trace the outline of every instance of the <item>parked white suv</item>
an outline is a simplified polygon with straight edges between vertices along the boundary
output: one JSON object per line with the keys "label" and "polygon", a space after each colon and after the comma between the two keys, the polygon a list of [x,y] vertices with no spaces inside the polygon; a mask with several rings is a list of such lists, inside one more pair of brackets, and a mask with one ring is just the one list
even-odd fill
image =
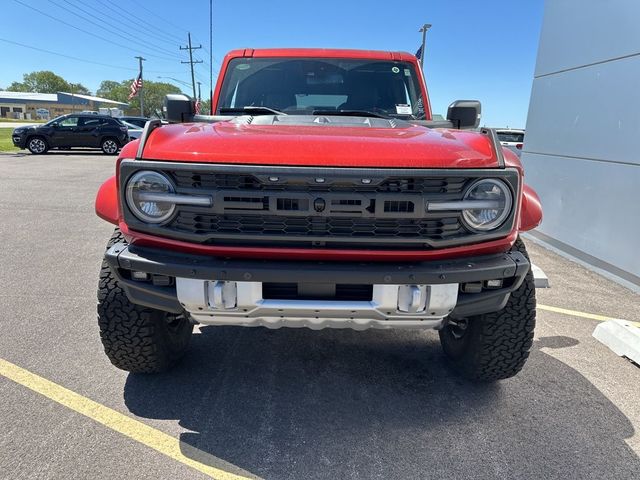
{"label": "parked white suv", "polygon": [[523,144],[524,140],[525,130],[517,129],[496,129],[497,136],[502,146],[513,147],[521,151]]}

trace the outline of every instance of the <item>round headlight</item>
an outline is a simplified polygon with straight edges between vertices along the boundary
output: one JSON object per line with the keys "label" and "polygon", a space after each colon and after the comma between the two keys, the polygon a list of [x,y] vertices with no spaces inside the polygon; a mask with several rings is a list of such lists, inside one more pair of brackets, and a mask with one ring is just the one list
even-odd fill
{"label": "round headlight", "polygon": [[160,201],[155,197],[155,194],[170,194],[175,192],[174,186],[167,177],[157,172],[151,171],[139,171],[132,176],[127,183],[126,192],[126,197],[127,203],[133,214],[142,221],[149,223],[162,223],[171,217],[175,210],[175,203]]}
{"label": "round headlight", "polygon": [[487,231],[496,229],[504,223],[510,213],[513,201],[511,191],[505,182],[495,179],[481,179],[471,185],[465,194],[463,199],[476,207],[463,210],[463,218],[468,227],[474,230],[481,231]]}

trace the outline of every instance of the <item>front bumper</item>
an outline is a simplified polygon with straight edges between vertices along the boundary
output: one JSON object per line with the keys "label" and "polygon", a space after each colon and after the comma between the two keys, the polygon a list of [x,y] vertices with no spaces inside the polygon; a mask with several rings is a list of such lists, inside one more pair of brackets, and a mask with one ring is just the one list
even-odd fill
{"label": "front bumper", "polygon": [[26,147],[26,135],[20,134],[14,134],[16,133],[12,134],[12,141],[15,147],[17,147],[23,149]]}
{"label": "front bumper", "polygon": [[[448,317],[461,318],[499,310],[504,307],[512,291],[519,287],[531,265],[519,251],[462,259],[410,263],[281,261],[226,259],[167,251],[119,243],[108,249],[105,258],[132,303],[174,313],[188,312],[195,321],[206,324],[279,327],[283,326],[319,328],[331,327],[361,329],[371,328],[440,328]],[[327,298],[323,291],[335,292],[338,286],[370,288],[370,297],[350,299]],[[269,297],[267,285],[298,285],[298,292],[311,291],[311,297],[302,295],[298,298]],[[486,283],[491,280],[500,282],[498,287]]]}

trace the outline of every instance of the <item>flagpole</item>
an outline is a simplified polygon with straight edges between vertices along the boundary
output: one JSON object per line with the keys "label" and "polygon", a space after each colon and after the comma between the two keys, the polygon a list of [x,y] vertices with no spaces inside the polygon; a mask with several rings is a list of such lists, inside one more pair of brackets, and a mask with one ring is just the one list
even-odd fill
{"label": "flagpole", "polygon": [[135,57],[135,58],[139,59],[139,70],[140,86],[138,95],[140,100],[140,114],[143,118],[144,117],[144,113],[143,92],[144,85],[143,78],[143,65],[142,61],[147,60],[140,56]]}

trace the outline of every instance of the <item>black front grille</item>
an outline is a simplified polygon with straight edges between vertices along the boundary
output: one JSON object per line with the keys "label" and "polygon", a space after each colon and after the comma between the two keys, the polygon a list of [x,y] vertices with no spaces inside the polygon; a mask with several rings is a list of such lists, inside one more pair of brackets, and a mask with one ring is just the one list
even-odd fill
{"label": "black front grille", "polygon": [[259,215],[217,215],[180,211],[175,219],[170,225],[174,230],[196,235],[230,235],[263,237],[268,236],[313,237],[350,237],[387,239],[400,238],[410,238],[418,240],[422,238],[437,239],[452,238],[465,232],[457,216],[432,219],[387,219],[336,217],[298,217]]}
{"label": "black front grille", "polygon": [[125,220],[133,229],[190,242],[208,245],[397,250],[439,248],[481,241],[507,235],[514,224],[514,211],[498,230],[487,233],[472,232],[464,225],[460,211],[428,211],[427,204],[461,200],[470,184],[483,177],[499,177],[508,182],[516,196],[519,180],[517,171],[508,169],[450,169],[446,170],[291,167],[122,161],[121,177],[125,181],[139,168],[154,169],[168,175],[176,185],[176,193],[211,197],[212,206],[177,205],[176,213],[166,225],[154,226],[140,222],[126,207],[126,201],[123,197]]}

